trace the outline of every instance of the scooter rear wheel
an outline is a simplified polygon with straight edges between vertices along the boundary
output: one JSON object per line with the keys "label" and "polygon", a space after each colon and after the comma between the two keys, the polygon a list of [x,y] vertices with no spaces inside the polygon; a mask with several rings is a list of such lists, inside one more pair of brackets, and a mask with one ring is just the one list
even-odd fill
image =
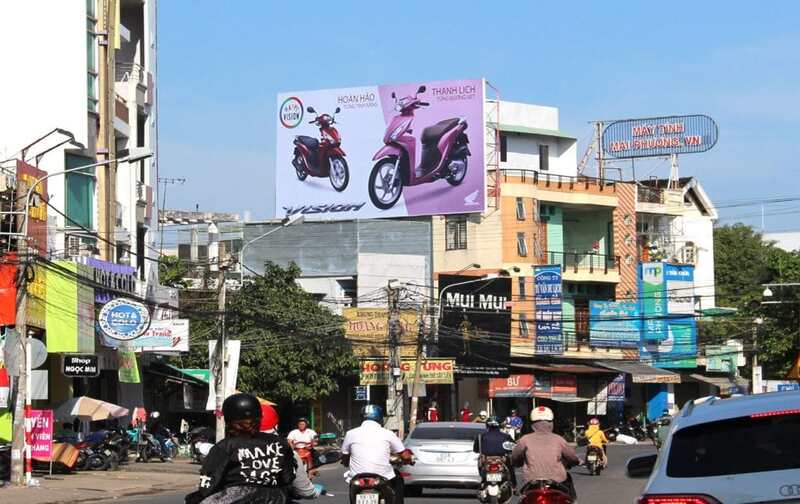
{"label": "scooter rear wheel", "polygon": [[[370,198],[374,206],[380,209],[385,210],[394,206],[400,198],[403,188],[403,181],[396,158],[384,158],[375,164],[370,175],[368,183],[368,187]],[[392,176],[394,173],[394,182],[391,183]]]}
{"label": "scooter rear wheel", "polygon": [[301,181],[304,181],[308,175],[306,171],[297,167],[304,166],[304,160],[300,154],[295,154],[293,165],[294,166],[297,178]]}
{"label": "scooter rear wheel", "polygon": [[329,177],[332,187],[338,192],[344,191],[348,185],[349,181],[349,169],[346,160],[342,157],[337,156],[330,158],[330,164]]}

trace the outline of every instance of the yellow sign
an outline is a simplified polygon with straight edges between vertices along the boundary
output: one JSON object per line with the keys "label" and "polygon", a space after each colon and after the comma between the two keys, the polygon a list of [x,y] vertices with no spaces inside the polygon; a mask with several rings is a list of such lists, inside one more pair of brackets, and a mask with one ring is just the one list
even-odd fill
{"label": "yellow sign", "polygon": [[[388,308],[344,308],[343,315],[346,319],[344,328],[346,336],[351,342],[354,354],[360,357],[389,357]],[[416,311],[400,311],[400,329],[399,344],[401,357],[411,357],[416,355],[418,327],[418,317]]]}
{"label": "yellow sign", "polygon": [[[455,364],[453,359],[422,359],[420,367],[420,380],[426,384],[452,384]],[[388,385],[391,381],[391,367],[387,360],[365,360],[360,362],[360,385]],[[407,384],[413,384],[416,366],[416,360],[405,359],[401,364],[401,379]]]}

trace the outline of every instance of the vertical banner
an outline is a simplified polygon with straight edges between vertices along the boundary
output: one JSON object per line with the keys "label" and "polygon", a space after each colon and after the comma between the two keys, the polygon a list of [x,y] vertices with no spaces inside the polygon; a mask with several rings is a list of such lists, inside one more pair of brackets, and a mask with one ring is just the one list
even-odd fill
{"label": "vertical banner", "polygon": [[[227,362],[228,360],[227,372],[225,376],[225,389],[222,396],[227,397],[233,394],[236,390],[241,344],[241,340],[228,340],[226,346]],[[221,371],[216,353],[217,345],[216,339],[208,341],[209,355],[209,368],[210,372],[209,383],[209,392],[206,406],[206,410],[216,410],[216,386],[217,380],[221,379]]]}
{"label": "vertical banner", "polygon": [[47,293],[46,322],[46,340],[48,353],[78,353],[78,292],[77,283],[74,276],[78,265],[69,261],[56,261],[56,267],[46,271]]}
{"label": "vertical banner", "polygon": [[642,341],[647,342],[658,342],[668,338],[667,320],[667,303],[664,274],[664,263],[641,263],[640,268],[640,288],[641,314],[643,319],[642,330]]}
{"label": "vertical banner", "polygon": [[119,366],[119,379],[120,383],[131,383],[136,384],[141,382],[136,356],[136,354],[132,348],[127,346],[122,346],[116,351],[118,352]]}
{"label": "vertical banner", "polygon": [[77,319],[78,329],[77,340],[78,352],[90,354],[95,352],[95,294],[94,289],[90,284],[93,277],[92,268],[83,264],[77,264],[77,271],[79,276],[86,281],[77,283]]}
{"label": "vertical banner", "polygon": [[17,289],[16,286],[17,266],[16,265],[17,257],[15,253],[10,253],[5,255],[2,263],[0,263],[0,325],[15,325]]}
{"label": "vertical banner", "polygon": [[16,160],[17,190],[17,201],[24,203],[28,192],[35,185],[32,193],[37,195],[41,203],[37,205],[30,205],[28,212],[28,221],[27,225],[28,245],[35,253],[43,257],[47,257],[47,204],[49,197],[47,179],[40,180],[47,176],[47,172],[20,160]]}
{"label": "vertical banner", "polygon": [[34,459],[41,459],[48,460],[52,457],[53,431],[53,410],[31,410],[30,414],[31,430],[30,434],[31,448],[31,457]]}
{"label": "vertical banner", "polygon": [[562,329],[562,277],[560,264],[551,266],[534,266],[534,278],[535,326],[536,336],[535,353],[540,354],[564,354],[564,343]]}

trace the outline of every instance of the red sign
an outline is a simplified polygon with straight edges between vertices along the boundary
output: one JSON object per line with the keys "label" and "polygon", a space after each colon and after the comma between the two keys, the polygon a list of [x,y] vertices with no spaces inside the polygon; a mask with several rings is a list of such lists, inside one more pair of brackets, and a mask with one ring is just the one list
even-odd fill
{"label": "red sign", "polygon": [[493,378],[489,380],[489,397],[532,397],[534,388],[534,379],[533,375],[511,375],[507,378]]}
{"label": "red sign", "polygon": [[573,397],[577,396],[577,375],[561,374],[552,374],[552,395],[557,396],[562,396]]}
{"label": "red sign", "polygon": [[31,458],[48,460],[52,457],[53,441],[53,410],[31,410],[29,420],[31,424],[30,436],[31,452]]}
{"label": "red sign", "polygon": [[17,198],[21,205],[25,205],[27,193],[35,183],[32,194],[38,194],[40,202],[35,206],[33,197],[28,210],[27,234],[29,238],[29,246],[41,256],[47,256],[47,206],[48,196],[46,179],[36,184],[38,180],[46,176],[47,172],[17,159],[16,173],[17,177]]}
{"label": "red sign", "polygon": [[0,325],[15,325],[17,291],[16,286],[17,267],[16,264],[17,258],[16,253],[9,253],[4,256],[4,260],[0,265]]}

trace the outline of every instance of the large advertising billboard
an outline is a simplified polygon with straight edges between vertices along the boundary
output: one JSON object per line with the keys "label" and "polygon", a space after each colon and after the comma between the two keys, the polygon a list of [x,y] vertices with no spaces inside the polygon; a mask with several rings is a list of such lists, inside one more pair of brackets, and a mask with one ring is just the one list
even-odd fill
{"label": "large advertising billboard", "polygon": [[704,115],[687,115],[683,116],[656,117],[614,121],[604,129],[602,136],[603,151],[608,156],[619,158],[632,158],[703,152],[710,150],[716,143],[718,138],[718,127],[712,118]]}
{"label": "large advertising billboard", "polygon": [[463,376],[482,377],[495,377],[508,376],[510,355],[511,312],[508,304],[511,299],[511,279],[507,277],[489,278],[479,278],[456,275],[440,275],[438,284],[442,305],[442,313],[438,335],[439,352],[441,356],[456,358],[456,374]]}
{"label": "large advertising billboard", "polygon": [[484,80],[471,79],[282,93],[277,96],[278,114],[276,132],[276,217],[300,214],[325,220],[432,215],[483,211],[485,204],[484,129]]}
{"label": "large advertising billboard", "polygon": [[[345,319],[344,329],[346,338],[350,340],[354,354],[359,357],[389,357],[389,349],[388,308],[352,307],[344,309],[342,314]],[[411,310],[401,310],[399,318],[400,325],[399,350],[401,357],[412,357],[416,355],[419,326],[418,312]]]}

